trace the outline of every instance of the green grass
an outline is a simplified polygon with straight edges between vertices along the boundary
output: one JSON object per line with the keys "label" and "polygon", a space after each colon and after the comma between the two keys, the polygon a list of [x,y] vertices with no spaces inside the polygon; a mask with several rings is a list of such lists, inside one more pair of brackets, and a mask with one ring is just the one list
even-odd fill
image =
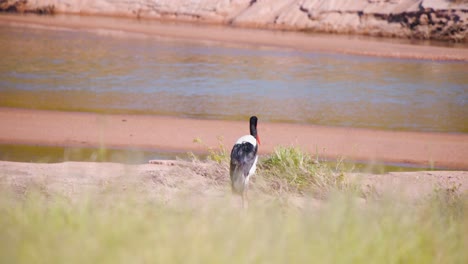
{"label": "green grass", "polygon": [[299,211],[273,204],[266,207],[253,203],[248,212],[243,212],[218,204],[211,204],[207,210],[172,208],[160,204],[135,202],[130,196],[103,200],[85,199],[78,202],[71,202],[58,197],[47,197],[35,192],[29,193],[24,199],[18,200],[6,192],[1,192],[0,197],[0,257],[1,263],[467,263],[467,200],[459,198],[441,199],[439,193],[430,199],[414,204],[391,200],[373,200],[362,206],[354,197],[338,192],[331,195],[321,208]]}
{"label": "green grass", "polygon": [[311,193],[315,196],[322,197],[335,190],[359,192],[356,186],[347,180],[344,173],[351,170],[340,160],[333,164],[321,161],[318,157],[313,158],[307,153],[296,147],[277,147],[273,153],[263,159],[259,163],[259,174],[265,178],[269,185],[275,189],[304,193]]}
{"label": "green grass", "polygon": [[[313,158],[306,152],[297,147],[290,146],[285,148],[281,146],[276,148],[272,154],[260,158],[258,164],[258,169],[253,181],[260,181],[259,185],[263,185],[262,189],[267,192],[287,192],[311,193],[315,196],[322,197],[327,195],[330,191],[337,190],[359,192],[356,186],[347,181],[344,173],[351,171],[353,167],[352,165],[346,165],[341,159],[334,163],[320,161],[318,157]],[[202,140],[197,138],[193,142],[201,145],[208,149],[207,161],[213,161],[227,168],[229,167],[230,153],[228,149],[224,146],[222,138],[218,138],[218,147],[212,148],[204,145]],[[193,160],[199,161],[198,157],[193,154],[191,154]]]}

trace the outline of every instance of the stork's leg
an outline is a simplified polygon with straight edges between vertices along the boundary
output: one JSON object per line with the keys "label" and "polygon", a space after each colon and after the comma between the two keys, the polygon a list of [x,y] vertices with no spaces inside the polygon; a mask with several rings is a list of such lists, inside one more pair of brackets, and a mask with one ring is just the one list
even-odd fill
{"label": "stork's leg", "polygon": [[243,209],[248,209],[248,202],[247,195],[247,191],[245,188],[242,194],[242,203]]}

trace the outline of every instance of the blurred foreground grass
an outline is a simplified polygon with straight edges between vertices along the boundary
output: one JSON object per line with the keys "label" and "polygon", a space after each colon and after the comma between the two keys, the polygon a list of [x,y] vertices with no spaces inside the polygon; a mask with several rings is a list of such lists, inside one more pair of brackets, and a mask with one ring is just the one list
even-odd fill
{"label": "blurred foreground grass", "polygon": [[254,202],[246,213],[222,204],[211,204],[202,210],[175,208],[156,203],[136,202],[131,196],[96,200],[89,197],[74,203],[58,196],[46,196],[37,191],[30,192],[20,199],[13,194],[3,190],[0,195],[0,262],[5,263],[468,263],[468,243],[467,200],[456,194],[438,190],[427,199],[411,203],[394,199],[369,199],[365,203],[351,195],[336,191],[318,208],[306,207],[303,211],[274,204],[263,207]]}
{"label": "blurred foreground grass", "polygon": [[[417,200],[405,200],[401,197],[370,193],[364,194],[346,178],[342,164],[338,162],[332,166],[308,155],[296,148],[278,148],[276,152],[260,161],[258,173],[253,184],[257,190],[279,198],[267,204],[252,199],[248,212],[230,206],[228,199],[209,202],[201,208],[169,205],[157,200],[137,199],[141,194],[136,188],[122,194],[120,189],[106,189],[104,195],[84,195],[76,200],[37,188],[28,189],[20,195],[11,189],[0,187],[0,263],[7,263],[468,263],[468,200],[465,194],[460,194],[456,188],[435,189],[431,195]],[[225,149],[211,151],[207,158],[217,162],[222,168],[226,167],[229,153]],[[281,202],[284,197],[296,197],[305,193],[305,206],[301,209],[290,207]],[[321,199],[319,206],[314,199],[307,200],[308,196]],[[227,170],[220,170],[224,178]]]}

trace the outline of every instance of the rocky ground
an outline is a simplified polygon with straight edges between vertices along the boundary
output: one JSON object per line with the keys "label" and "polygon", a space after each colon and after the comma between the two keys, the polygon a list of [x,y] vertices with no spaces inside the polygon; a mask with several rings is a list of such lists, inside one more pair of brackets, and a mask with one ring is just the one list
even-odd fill
{"label": "rocky ground", "polygon": [[374,36],[446,40],[461,42],[467,42],[468,12],[468,0],[334,0],[284,0],[278,1],[256,0],[239,0],[235,1],[213,0],[151,0],[128,1],[112,0],[82,1],[74,0],[39,0],[35,1],[21,0],[1,0],[0,5],[0,11],[13,12],[28,12],[44,14],[59,13],[104,15],[109,16],[123,16],[139,18],[153,18],[167,20],[216,23],[245,27],[268,28],[333,33],[358,34]]}

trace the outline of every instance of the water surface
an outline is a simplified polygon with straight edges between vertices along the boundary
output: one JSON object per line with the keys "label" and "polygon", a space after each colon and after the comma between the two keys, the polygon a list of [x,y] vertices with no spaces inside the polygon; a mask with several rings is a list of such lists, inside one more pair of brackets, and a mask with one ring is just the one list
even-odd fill
{"label": "water surface", "polygon": [[111,113],[155,114],[202,118],[242,120],[253,114],[258,115],[262,120],[338,126],[347,126],[405,130],[449,132],[468,132],[468,64],[459,62],[393,59],[247,47],[238,47],[168,40],[155,37],[103,30],[87,31],[0,25],[0,106],[73,111],[85,111]]}
{"label": "water surface", "polygon": [[[0,160],[5,161],[43,163],[56,163],[72,161],[79,162],[114,162],[128,164],[141,164],[146,163],[150,160],[179,160],[192,161],[194,157],[201,160],[206,160],[208,155],[200,153],[165,152],[140,149],[90,148],[72,147],[48,146],[15,145],[7,144],[0,144]],[[321,163],[326,164],[334,168],[338,168],[344,171],[353,172],[360,172],[380,174],[391,172],[429,170],[442,169],[446,170],[446,168],[432,168],[421,166],[415,166],[408,164],[400,164],[373,162],[368,162],[332,160],[320,160]],[[260,159],[265,158],[261,156]]]}

